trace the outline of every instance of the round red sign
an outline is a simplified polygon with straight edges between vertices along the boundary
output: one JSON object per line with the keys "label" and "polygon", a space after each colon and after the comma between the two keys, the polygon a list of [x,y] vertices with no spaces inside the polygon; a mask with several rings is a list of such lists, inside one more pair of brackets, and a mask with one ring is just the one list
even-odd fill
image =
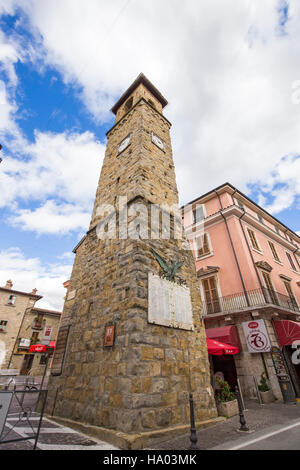
{"label": "round red sign", "polygon": [[256,322],[250,322],[248,325],[249,328],[253,328],[253,329],[258,327],[258,323]]}

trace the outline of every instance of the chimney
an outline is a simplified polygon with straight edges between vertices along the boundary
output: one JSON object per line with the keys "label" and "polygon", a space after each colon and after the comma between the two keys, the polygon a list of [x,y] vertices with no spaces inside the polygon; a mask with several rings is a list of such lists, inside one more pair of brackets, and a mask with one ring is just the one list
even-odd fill
{"label": "chimney", "polygon": [[63,285],[66,289],[70,286],[69,285],[70,281],[68,280],[64,282]]}
{"label": "chimney", "polygon": [[7,280],[5,287],[7,289],[11,289],[13,285],[12,281],[11,280]]}
{"label": "chimney", "polygon": [[38,289],[34,288],[31,293],[31,294],[36,295],[37,291],[37,290]]}

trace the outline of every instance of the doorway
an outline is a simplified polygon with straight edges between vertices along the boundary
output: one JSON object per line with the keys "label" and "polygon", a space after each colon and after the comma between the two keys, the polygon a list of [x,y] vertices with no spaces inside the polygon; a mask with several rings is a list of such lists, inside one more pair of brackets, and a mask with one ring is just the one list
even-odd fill
{"label": "doorway", "polygon": [[211,356],[213,365],[214,374],[220,372],[224,375],[224,380],[228,382],[232,391],[234,391],[237,384],[237,375],[235,363],[233,355],[224,355],[220,356]]}
{"label": "doorway", "polygon": [[[293,356],[294,354],[297,350],[291,346],[283,346],[282,350],[288,369],[291,380],[295,391],[296,397],[300,398],[300,363],[298,364],[295,363],[295,359],[293,362]],[[300,355],[296,353],[298,359]]]}
{"label": "doorway", "polygon": [[32,367],[33,359],[34,359],[34,355],[32,354],[28,355],[25,355],[24,358],[22,366],[21,365],[20,375],[27,375],[29,374]]}

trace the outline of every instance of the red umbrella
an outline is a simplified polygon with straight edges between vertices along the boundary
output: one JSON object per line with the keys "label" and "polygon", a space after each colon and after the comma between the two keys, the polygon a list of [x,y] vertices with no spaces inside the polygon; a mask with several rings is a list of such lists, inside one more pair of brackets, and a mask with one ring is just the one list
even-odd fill
{"label": "red umbrella", "polygon": [[231,355],[238,354],[240,349],[235,346],[227,344],[214,340],[210,338],[206,338],[208,353],[211,355],[223,355],[223,354],[227,355]]}

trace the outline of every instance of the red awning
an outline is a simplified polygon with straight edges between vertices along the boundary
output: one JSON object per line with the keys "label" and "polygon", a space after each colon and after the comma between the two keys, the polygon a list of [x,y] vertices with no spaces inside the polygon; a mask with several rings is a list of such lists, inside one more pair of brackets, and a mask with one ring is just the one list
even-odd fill
{"label": "red awning", "polygon": [[274,322],[274,326],[278,339],[280,346],[291,345],[295,341],[300,341],[300,324],[294,321],[288,320],[275,320]]}
{"label": "red awning", "polygon": [[50,349],[54,349],[56,344],[56,341],[50,341],[49,345],[37,344],[30,346],[29,351],[30,352],[34,352],[41,353],[45,352]]}
{"label": "red awning", "polygon": [[231,325],[229,326],[225,326],[223,327],[206,329],[206,337],[221,342],[231,345],[235,346],[240,349],[240,342],[239,335],[237,329],[235,325]]}
{"label": "red awning", "polygon": [[239,349],[235,346],[230,345],[208,338],[206,340],[207,344],[208,352],[211,355],[232,355],[237,354],[239,353]]}

